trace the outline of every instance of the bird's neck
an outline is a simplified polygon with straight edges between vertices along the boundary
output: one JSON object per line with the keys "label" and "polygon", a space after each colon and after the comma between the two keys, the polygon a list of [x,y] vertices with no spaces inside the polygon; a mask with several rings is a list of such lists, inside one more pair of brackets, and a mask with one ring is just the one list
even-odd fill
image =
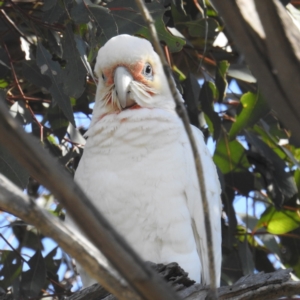
{"label": "bird's neck", "polygon": [[182,127],[182,123],[181,121],[174,111],[168,111],[160,109],[155,109],[140,108],[138,109],[126,110],[113,114],[106,114],[93,123],[87,134],[90,140],[93,140],[93,144],[102,147],[106,145],[114,143],[116,147],[119,142],[130,144],[133,146],[143,146],[147,147],[159,143],[167,143],[178,139]]}

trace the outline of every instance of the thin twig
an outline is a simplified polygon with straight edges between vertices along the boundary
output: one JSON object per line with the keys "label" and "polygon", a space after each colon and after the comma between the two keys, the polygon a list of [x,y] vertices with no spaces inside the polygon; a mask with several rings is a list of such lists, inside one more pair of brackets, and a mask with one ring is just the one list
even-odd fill
{"label": "thin twig", "polygon": [[25,96],[22,89],[20,85],[14,68],[12,59],[9,51],[6,45],[7,44],[4,44],[4,48],[6,52],[9,59],[10,65],[11,65],[11,69],[13,74],[14,80],[21,95],[21,96],[23,100]]}
{"label": "thin twig", "polygon": [[16,30],[19,34],[21,36],[30,44],[32,44],[32,42],[28,40],[28,39],[24,33],[19,29],[12,19],[10,19],[10,18],[6,13],[4,9],[1,9],[0,11],[7,23]]}
{"label": "thin twig", "polygon": [[208,32],[208,28],[207,13],[207,9],[206,4],[204,0],[202,0],[203,10],[203,15],[205,22],[205,37],[204,44],[203,55],[200,61],[200,63],[198,69],[198,70],[202,68],[203,61],[206,55],[207,47]]}
{"label": "thin twig", "polygon": [[4,47],[7,54],[10,62],[11,68],[13,74],[14,80],[21,95],[21,97],[24,101],[26,105],[26,106],[30,113],[33,119],[38,125],[40,129],[40,140],[43,141],[43,126],[37,119],[34,113],[29,105],[25,99],[27,98],[24,93],[17,77],[11,56],[7,47],[5,43],[4,46]]}
{"label": "thin twig", "polygon": [[12,95],[8,95],[7,98],[10,99],[14,100],[22,98],[23,99],[29,101],[35,101],[47,103],[52,103],[52,101],[47,99],[32,97],[24,96]]}
{"label": "thin twig", "polygon": [[190,142],[192,149],[195,162],[201,196],[203,205],[205,226],[207,240],[208,254],[208,260],[210,279],[211,299],[217,299],[215,264],[213,250],[213,243],[210,218],[205,186],[205,178],[203,169],[202,165],[195,140],[192,131],[187,113],[185,108],[179,96],[175,85],[173,80],[171,71],[165,57],[158,38],[154,22],[148,10],[144,4],[143,0],[136,0],[136,4],[137,4],[142,15],[145,21],[148,26],[154,47],[161,60],[166,78],[167,78],[170,89],[172,93],[173,98],[176,104],[177,113],[182,120]]}
{"label": "thin twig", "polygon": [[4,236],[1,232],[0,235],[0,236],[5,242],[20,259],[27,264],[28,264],[28,261],[19,253],[20,252],[16,250],[11,244]]}

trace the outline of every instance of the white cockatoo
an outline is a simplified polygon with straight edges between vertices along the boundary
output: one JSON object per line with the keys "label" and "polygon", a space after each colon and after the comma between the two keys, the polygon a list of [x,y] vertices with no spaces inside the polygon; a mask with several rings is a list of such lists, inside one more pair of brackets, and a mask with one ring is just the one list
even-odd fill
{"label": "white cockatoo", "polygon": [[[210,284],[203,209],[192,150],[182,122],[175,112],[175,105],[159,58],[148,41],[144,39],[127,35],[119,35],[109,40],[99,51],[94,71],[99,78],[93,115],[90,127],[86,134],[88,138],[82,157],[74,178],[94,204],[144,260],[161,263],[177,262],[197,283]],[[191,125],[195,137],[206,177],[205,181],[212,228],[217,286],[220,281],[221,257],[221,213],[220,186],[215,166],[203,138],[201,131]],[[85,285],[92,282],[84,280]]]}

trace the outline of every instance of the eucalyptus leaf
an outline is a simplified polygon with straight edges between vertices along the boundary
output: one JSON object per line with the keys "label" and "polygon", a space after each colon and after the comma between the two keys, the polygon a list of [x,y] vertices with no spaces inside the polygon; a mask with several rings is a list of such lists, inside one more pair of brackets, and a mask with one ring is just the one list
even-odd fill
{"label": "eucalyptus leaf", "polygon": [[298,210],[288,210],[286,209],[278,210],[273,206],[269,206],[261,216],[257,223],[256,228],[265,228],[269,233],[274,234],[284,234],[289,232],[299,227],[300,223],[300,218]]}
{"label": "eucalyptus leaf", "polygon": [[264,142],[256,135],[254,133],[247,131],[246,134],[246,138],[250,146],[250,150],[247,152],[247,156],[250,162],[256,167],[256,171],[260,172],[263,175],[266,182],[266,188],[272,200],[277,207],[280,208],[284,201],[289,199],[296,195],[298,191],[296,186],[295,181],[291,173],[286,171],[287,166],[284,160],[283,160]]}
{"label": "eucalyptus leaf", "polygon": [[13,281],[19,276],[20,276],[22,269],[22,264],[18,255],[16,251],[4,250],[2,248],[1,252],[0,261],[0,275],[3,279],[0,280],[0,288],[1,286],[4,290],[5,289],[12,285]]}
{"label": "eucalyptus leaf", "polygon": [[226,94],[228,83],[227,84],[226,74],[228,69],[230,65],[228,62],[229,61],[221,61],[217,63],[216,72],[216,76],[215,83],[218,90],[218,102],[222,102]]}
{"label": "eucalyptus leaf", "polygon": [[[148,3],[150,4],[147,4],[149,10],[153,13],[153,17],[155,20],[155,25],[157,32],[159,40],[164,42],[168,47],[169,52],[177,52],[181,51],[183,46],[186,44],[185,40],[177,35],[176,36],[174,35],[167,29],[163,20],[164,15],[165,11],[164,8],[159,6],[159,4],[152,3]],[[150,40],[151,40],[151,36],[148,29],[149,28],[143,27],[138,31],[138,34],[143,36]]]}
{"label": "eucalyptus leaf", "polygon": [[199,112],[200,114],[199,105],[199,101],[200,87],[197,78],[191,73],[189,73],[189,74],[184,82],[184,92],[183,97],[185,100],[186,105],[187,103],[187,109],[191,123],[199,128],[200,124],[199,123]]}
{"label": "eucalyptus leaf", "polygon": [[208,39],[213,40],[216,36],[218,32],[218,25],[217,21],[211,18],[207,19],[202,18],[204,19],[199,19],[194,21],[184,22],[184,25],[187,26],[189,34],[193,37],[200,37],[204,39]]}
{"label": "eucalyptus leaf", "polygon": [[51,128],[56,136],[61,140],[65,136],[69,123],[68,119],[67,119],[58,105],[57,105],[50,107],[47,111],[47,120],[49,121]]}
{"label": "eucalyptus leaf", "polygon": [[232,139],[244,129],[249,126],[251,126],[257,122],[261,118],[268,113],[270,109],[268,105],[262,96],[261,93],[255,94],[251,92],[248,92],[241,97],[241,104],[243,108],[236,118],[236,121],[233,123],[229,133],[229,138]]}
{"label": "eucalyptus leaf", "polygon": [[254,272],[255,266],[253,259],[253,257],[248,244],[248,240],[246,239],[244,239],[244,241],[238,243],[238,250],[240,261],[242,266],[243,274],[246,275],[251,274]]}
{"label": "eucalyptus leaf", "polygon": [[27,61],[23,61],[22,64],[22,68],[24,77],[32,83],[38,87],[42,87],[46,89],[49,89],[51,85],[51,80],[48,76],[41,74],[41,72],[39,68],[34,60],[29,60]]}
{"label": "eucalyptus leaf", "polygon": [[18,186],[23,189],[25,189],[27,185],[29,177],[29,174],[26,169],[23,168],[4,146],[0,144],[0,173],[7,177],[10,180]]}
{"label": "eucalyptus leaf", "polygon": [[89,75],[94,81],[95,83],[97,82],[95,78],[91,67],[89,62],[87,58],[87,45],[85,41],[78,36],[75,35],[75,37],[76,47],[80,55],[81,60],[86,70]]}
{"label": "eucalyptus leaf", "polygon": [[40,250],[39,250],[29,259],[28,264],[30,268],[28,271],[22,273],[21,285],[21,289],[24,295],[28,297],[36,297],[38,296],[46,281],[46,267],[45,262]]}
{"label": "eucalyptus leaf", "polygon": [[216,149],[214,154],[213,159],[215,163],[219,168],[223,174],[226,174],[233,171],[238,172],[246,171],[250,166],[250,165],[247,159],[245,150],[241,144],[237,140],[229,141],[227,137],[223,137],[217,142]]}
{"label": "eucalyptus leaf", "polygon": [[215,141],[219,138],[221,131],[221,121],[218,115],[214,110],[214,100],[216,96],[216,88],[214,84],[211,82],[207,81],[202,85],[201,90],[199,96],[199,100],[201,107],[202,111],[203,111],[209,120],[210,121],[209,123],[207,119],[207,122],[211,132],[213,133],[213,137]]}
{"label": "eucalyptus leaf", "polygon": [[48,50],[39,42],[37,48],[37,57],[36,61],[38,66],[40,67],[41,73],[47,75],[50,79],[52,83],[50,89],[49,87],[49,91],[53,98],[54,104],[58,104],[61,109],[70,122],[75,126],[75,122],[72,108],[70,100],[68,96],[64,94],[63,89],[63,78],[61,68],[57,61],[53,61],[51,56]]}
{"label": "eucalyptus leaf", "polygon": [[70,97],[74,97],[75,99],[79,98],[82,94],[85,88],[86,77],[87,73],[79,54],[75,40],[75,37],[73,33],[72,27],[69,23],[66,27],[62,41],[63,53],[63,57],[66,61],[66,65],[63,71],[63,87],[64,93]]}

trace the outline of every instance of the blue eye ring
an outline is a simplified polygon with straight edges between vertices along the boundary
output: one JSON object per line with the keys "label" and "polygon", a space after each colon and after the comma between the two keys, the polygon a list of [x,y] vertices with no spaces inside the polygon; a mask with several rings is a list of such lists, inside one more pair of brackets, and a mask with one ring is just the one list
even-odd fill
{"label": "blue eye ring", "polygon": [[153,69],[150,63],[145,63],[144,69],[143,70],[143,74],[147,79],[152,80],[153,78]]}

